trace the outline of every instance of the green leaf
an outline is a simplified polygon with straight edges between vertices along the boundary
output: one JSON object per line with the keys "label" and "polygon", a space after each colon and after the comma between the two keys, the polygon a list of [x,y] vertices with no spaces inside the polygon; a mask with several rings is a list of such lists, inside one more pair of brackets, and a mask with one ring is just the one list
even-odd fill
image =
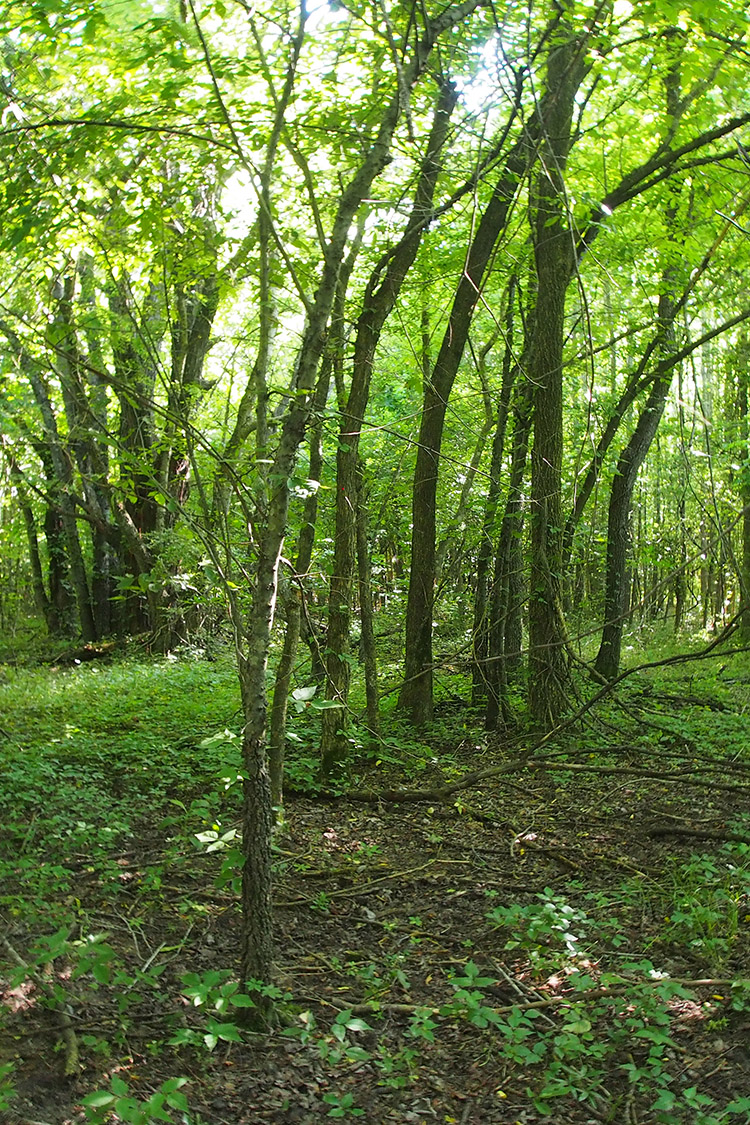
{"label": "green leaf", "polygon": [[92,974],[95,980],[101,984],[108,984],[111,979],[111,971],[108,963],[101,960],[95,960],[91,967]]}
{"label": "green leaf", "polygon": [[187,1096],[180,1091],[176,1091],[171,1093],[167,1094],[166,1099],[168,1105],[172,1108],[182,1112],[187,1112],[189,1108]]}
{"label": "green leaf", "polygon": [[210,1019],[208,1026],[210,1033],[219,1037],[220,1039],[231,1042],[242,1042],[242,1036],[236,1024],[232,1023],[218,1023]]}
{"label": "green leaf", "polygon": [[180,1089],[188,1083],[189,1079],[185,1077],[178,1077],[176,1078],[168,1079],[162,1083],[161,1090],[168,1094]]}
{"label": "green leaf", "polygon": [[81,1104],[88,1107],[95,1108],[100,1108],[111,1105],[115,1100],[115,1095],[107,1091],[97,1091],[97,1092],[87,1095],[81,1099]]}
{"label": "green leaf", "polygon": [[140,1104],[135,1098],[129,1097],[123,1097],[116,1100],[114,1106],[114,1110],[124,1122],[129,1122],[141,1120],[140,1108]]}
{"label": "green leaf", "polygon": [[565,1024],[562,1029],[564,1031],[576,1035],[583,1034],[590,1031],[592,1026],[590,1022],[584,1018]]}

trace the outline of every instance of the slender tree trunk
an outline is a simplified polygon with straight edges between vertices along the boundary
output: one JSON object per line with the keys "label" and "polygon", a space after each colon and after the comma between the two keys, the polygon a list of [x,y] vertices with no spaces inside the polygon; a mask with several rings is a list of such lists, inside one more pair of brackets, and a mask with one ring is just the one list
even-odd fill
{"label": "slender tree trunk", "polygon": [[512,388],[518,368],[513,358],[515,307],[518,279],[514,274],[508,284],[502,376],[490,465],[490,475],[477,558],[473,630],[472,702],[476,704],[486,696],[488,668],[490,622],[489,613],[490,575],[501,487],[500,479],[504,455],[506,434]]}
{"label": "slender tree trunk", "polygon": [[367,529],[367,499],[361,464],[358,473],[357,516],[357,558],[359,585],[359,597],[361,632],[361,642],[365,679],[367,726],[372,737],[377,737],[380,731],[379,692],[371,576],[371,565]]}
{"label": "slender tree trunk", "polygon": [[70,580],[67,551],[64,531],[60,514],[56,507],[48,504],[45,512],[44,531],[46,546],[49,594],[56,625],[55,634],[68,637],[75,633],[75,610],[74,603],[70,590]]}
{"label": "slender tree trunk", "polygon": [[[629,442],[619,457],[611,489],[608,516],[604,617],[605,621],[599,651],[595,662],[596,672],[608,679],[614,678],[619,672],[623,624],[627,614],[626,583],[631,502],[639,471],[654,438],[663,413],[672,380],[671,373],[655,382]],[[661,305],[664,318],[671,316],[671,301],[664,295]]]}
{"label": "slender tree trunk", "polygon": [[[286,625],[283,647],[276,674],[271,712],[268,749],[272,802],[275,809],[280,810],[283,804],[283,773],[287,724],[288,704],[301,629],[304,596],[303,585],[311,564],[315,538],[318,504],[318,491],[315,487],[305,500],[294,568],[295,572],[286,600]],[[309,466],[310,480],[320,483],[323,467],[323,427],[321,417],[328,397],[332,364],[329,355],[323,362],[313,405],[314,414],[320,418],[310,430],[310,455]]]}
{"label": "slender tree trunk", "polygon": [[519,664],[521,652],[521,608],[523,507],[521,497],[522,486],[526,468],[531,427],[531,393],[530,384],[516,384],[517,396],[514,412],[513,444],[508,492],[496,550],[493,581],[489,606],[489,621],[487,685],[485,724],[488,730],[496,729],[501,718],[508,723],[512,717],[507,699],[508,669]]}
{"label": "slender tree trunk", "polygon": [[497,422],[490,409],[482,427],[476,437],[474,448],[465,472],[465,477],[457,505],[436,548],[435,561],[435,582],[437,587],[441,586],[444,570],[448,559],[448,569],[452,570],[451,561],[459,566],[465,543],[464,529],[477,474],[490,433],[497,428]]}
{"label": "slender tree trunk", "polygon": [[[639,472],[657,432],[672,381],[672,367],[656,379],[630,439],[619,457],[611,489],[608,513],[604,621],[601,641],[595,664],[597,672],[607,679],[613,679],[619,672],[623,626],[627,611],[626,596],[626,581],[632,496]],[[668,41],[669,65],[664,78],[666,101],[666,128],[670,135],[676,129],[681,111],[680,91],[681,79],[682,34],[673,28]],[[663,351],[674,351],[674,323],[680,303],[675,294],[676,266],[668,262],[663,271],[658,313],[660,346]],[[678,209],[680,185],[671,186],[671,195],[665,213],[668,240],[674,253],[678,252],[674,229]],[[661,516],[657,513],[657,526]]]}
{"label": "slender tree trunk", "polygon": [[451,114],[458,98],[452,84],[445,83],[441,89],[406,231],[397,246],[378,263],[369,281],[357,327],[350,392],[344,409],[337,453],[336,518],[333,567],[330,585],[327,645],[327,698],[341,706],[325,711],[322,716],[321,755],[323,772],[327,773],[344,760],[348,747],[343,709],[348,697],[350,674],[349,636],[351,629],[351,607],[356,559],[357,527],[357,475],[359,440],[367,405],[376,348],[384,325],[395,304],[405,279],[414,261],[429,217],[440,168],[440,154],[447,137]]}
{"label": "slender tree trunk", "polygon": [[[246,625],[247,648],[239,655],[239,672],[244,715],[243,762],[244,777],[241,978],[269,983],[272,970],[272,916],[271,837],[273,817],[266,739],[266,677],[278,583],[278,567],[286,529],[290,495],[289,481],[311,412],[311,399],[351,226],[373,183],[388,161],[392,137],[400,115],[401,97],[400,91],[384,108],[377,132],[355,173],[339,199],[316,290],[297,353],[289,405],[280,428],[279,440],[272,467],[266,478],[268,492],[256,526],[256,559],[250,609]],[[403,80],[408,90],[423,71],[438,35],[473,11],[475,0],[445,10],[428,25],[411,62],[403,67]],[[269,1020],[270,1000],[249,1011],[251,1021],[259,1026]],[[235,603],[235,629],[241,630]]]}
{"label": "slender tree trunk", "polygon": [[[739,490],[742,507],[741,534],[741,551],[739,573],[741,602],[740,606],[742,613],[740,627],[743,644],[750,644],[750,444],[750,427],[748,423],[750,372],[750,344],[747,335],[743,333],[736,351],[738,391],[737,400],[740,472],[739,477]],[[704,629],[706,614],[704,609]]]}
{"label": "slender tree trunk", "polygon": [[[53,636],[58,634],[60,625],[56,608],[48,595],[44,580],[44,575],[35,516],[30,502],[21,470],[11,451],[7,450],[10,475],[17,492],[27,538],[33,592],[36,605],[45,622],[49,634]],[[4,441],[0,437],[0,445],[5,446]]]}
{"label": "slender tree trunk", "polygon": [[444,421],[449,398],[468,337],[472,319],[497,241],[505,229],[511,207],[519,189],[519,184],[532,161],[539,124],[538,117],[534,116],[508,154],[490,200],[478,223],[468,251],[464,271],[456,291],[448,323],[430,379],[425,382],[412,497],[412,553],[407,606],[404,681],[399,697],[399,707],[406,711],[417,726],[431,719],[433,703],[432,655],[432,628],[436,563],[436,536],[437,490]]}
{"label": "slender tree trunk", "polygon": [[[107,407],[95,375],[82,365],[74,305],[77,278],[80,272],[86,282],[89,263],[85,255],[80,265],[63,279],[55,318],[48,331],[48,341],[54,348],[62,392],[68,431],[67,444],[77,468],[88,513],[92,516],[91,533],[91,603],[96,637],[101,637],[110,633],[112,588],[110,579],[111,551],[107,530],[112,521],[108,494]],[[90,401],[86,378],[91,381],[93,394]],[[101,363],[100,351],[96,350],[95,355]]]}

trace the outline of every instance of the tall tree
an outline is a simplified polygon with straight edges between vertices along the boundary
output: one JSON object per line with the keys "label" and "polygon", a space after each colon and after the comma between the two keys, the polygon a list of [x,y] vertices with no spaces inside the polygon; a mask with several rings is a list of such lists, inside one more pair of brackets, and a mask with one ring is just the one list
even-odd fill
{"label": "tall tree", "polygon": [[[368,281],[356,330],[350,388],[344,408],[337,452],[336,519],[333,566],[329,596],[327,641],[327,699],[343,708],[347,703],[350,674],[348,645],[351,626],[351,607],[356,555],[358,499],[357,471],[359,456],[359,441],[366,411],[377,344],[384,325],[395,304],[404,281],[415,260],[423,234],[433,214],[433,201],[441,164],[441,153],[446,143],[452,113],[457,100],[457,91],[445,76],[439,82],[433,121],[420,171],[411,212],[402,239],[378,261]],[[323,715],[321,749],[323,771],[328,772],[345,758],[347,746],[342,711],[335,707]]]}
{"label": "tall tree", "polygon": [[587,70],[586,51],[589,36],[576,34],[571,19],[573,4],[564,3],[559,42],[550,53],[547,68],[547,86],[552,95],[541,111],[542,146],[535,193],[536,213],[534,244],[537,288],[527,372],[532,389],[533,441],[531,461],[530,517],[529,668],[529,706],[532,719],[543,726],[552,726],[568,704],[566,640],[562,606],[562,534],[561,481],[563,442],[563,352],[566,296],[575,261],[575,247],[569,221],[564,171],[573,141],[572,127],[577,95]]}

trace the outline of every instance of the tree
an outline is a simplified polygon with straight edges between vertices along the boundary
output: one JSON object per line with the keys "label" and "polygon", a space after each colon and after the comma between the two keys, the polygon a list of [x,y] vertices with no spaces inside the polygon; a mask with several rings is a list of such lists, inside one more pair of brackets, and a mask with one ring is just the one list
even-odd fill
{"label": "tree", "polygon": [[588,36],[576,35],[570,23],[571,5],[563,5],[559,40],[550,53],[547,69],[547,87],[553,94],[541,114],[542,145],[535,193],[536,219],[533,235],[536,273],[536,298],[528,362],[534,437],[531,458],[530,520],[529,701],[531,718],[544,727],[552,727],[567,706],[567,678],[562,596],[561,480],[563,443],[563,357],[566,293],[575,262],[575,249],[568,223],[565,193],[565,169],[573,138],[572,132],[576,98],[587,69]]}
{"label": "tree", "polygon": [[[395,304],[404,281],[415,260],[422,236],[433,216],[433,201],[441,164],[441,152],[446,143],[451,117],[457,98],[455,87],[445,75],[439,82],[433,121],[420,171],[411,212],[403,236],[394,248],[385,252],[373,270],[366,287],[356,331],[350,388],[344,409],[337,453],[336,496],[336,522],[333,565],[328,608],[327,659],[327,699],[341,707],[346,706],[349,684],[348,641],[351,625],[351,605],[356,553],[358,513],[360,509],[358,474],[359,439],[364,420],[377,344],[384,324]],[[323,716],[321,750],[323,769],[326,774],[346,757],[346,740],[342,729],[343,719],[337,706]]]}

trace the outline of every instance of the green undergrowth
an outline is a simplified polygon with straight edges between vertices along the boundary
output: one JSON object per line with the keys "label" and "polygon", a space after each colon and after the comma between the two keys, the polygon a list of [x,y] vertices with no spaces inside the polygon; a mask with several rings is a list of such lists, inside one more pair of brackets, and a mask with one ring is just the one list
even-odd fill
{"label": "green undergrowth", "polygon": [[140,823],[160,813],[177,825],[192,801],[203,801],[206,813],[217,804],[223,778],[238,773],[238,756],[225,741],[209,740],[217,725],[237,722],[237,677],[232,666],[166,659],[148,662],[126,661],[110,665],[88,664],[68,669],[9,669],[0,688],[0,825],[0,906],[11,914],[55,926],[69,915],[75,882],[83,870],[107,880],[114,895],[119,874],[111,854],[130,846]]}
{"label": "green undergrowth", "polygon": [[[91,1010],[96,1018],[81,1021],[76,1049],[101,1076],[81,1102],[76,1120],[94,1123],[207,1125],[190,1107],[197,1073],[208,1075],[217,1056],[248,1044],[242,1016],[260,985],[242,989],[230,966],[191,964],[190,929],[217,907],[226,911],[238,891],[239,719],[236,673],[231,663],[170,658],[54,669],[8,669],[0,689],[0,911],[8,937],[0,951],[1,990],[9,997],[33,992],[38,1004],[56,1014]],[[420,916],[390,917],[369,958],[349,950],[327,959],[331,979],[354,1003],[317,1007],[288,987],[270,990],[281,1019],[268,1044],[291,1039],[327,1076],[319,1102],[320,1117],[361,1118],[358,1074],[393,1096],[421,1081],[433,1051],[440,1069],[457,1036],[471,1029],[475,1053],[498,1072],[497,1102],[523,1087],[532,1119],[565,1119],[566,1105],[584,1107],[599,1121],[624,1121],[633,1108],[658,1125],[728,1125],[750,1119],[750,1098],[705,1089],[678,1065],[686,1027],[721,1033],[750,1008],[750,983],[744,979],[750,907],[750,818],[740,810],[725,818],[735,837],[706,850],[661,853],[659,872],[617,873],[602,886],[575,875],[510,900],[478,882],[475,892],[485,897],[461,958],[429,960],[437,940]],[[603,740],[602,728],[585,723],[543,750],[558,761],[550,776],[559,794],[577,781],[573,765],[638,765],[675,769],[744,767],[750,750],[750,724],[738,695],[750,678],[745,657],[712,666],[639,673],[599,712],[620,734]],[[431,726],[417,734],[387,712],[380,741],[351,733],[356,787],[438,785],[502,757],[470,708],[444,706]],[[321,787],[316,758],[318,716],[307,691],[291,706],[288,775],[294,790],[314,800]],[[332,865],[340,879],[380,869],[381,850],[362,833],[356,854],[342,851]],[[296,856],[281,836],[276,846],[278,873],[320,879],[320,856]],[[131,1037],[142,1028],[157,1077],[145,1083],[126,1064]],[[0,1050],[0,1113],[12,1108],[16,1059]],[[332,914],[338,883],[312,889],[305,905],[318,918]],[[471,795],[458,795],[450,812],[471,830]],[[604,791],[596,811],[621,815],[618,799]],[[141,936],[158,915],[161,935],[148,947]],[[438,820],[426,840],[440,850],[444,830]],[[721,799],[711,793],[702,811],[720,811]]]}

